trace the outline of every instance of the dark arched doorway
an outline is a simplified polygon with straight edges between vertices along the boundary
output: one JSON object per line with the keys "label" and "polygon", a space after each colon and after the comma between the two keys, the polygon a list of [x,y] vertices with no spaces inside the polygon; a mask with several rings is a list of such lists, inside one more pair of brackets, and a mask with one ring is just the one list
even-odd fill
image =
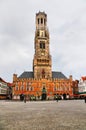
{"label": "dark arched doorway", "polygon": [[44,86],[42,90],[42,95],[41,100],[46,100],[47,96],[46,89]]}
{"label": "dark arched doorway", "polygon": [[24,94],[20,94],[20,101],[23,101],[24,99]]}
{"label": "dark arched doorway", "polygon": [[63,99],[66,100],[66,94],[64,92],[63,97]]}

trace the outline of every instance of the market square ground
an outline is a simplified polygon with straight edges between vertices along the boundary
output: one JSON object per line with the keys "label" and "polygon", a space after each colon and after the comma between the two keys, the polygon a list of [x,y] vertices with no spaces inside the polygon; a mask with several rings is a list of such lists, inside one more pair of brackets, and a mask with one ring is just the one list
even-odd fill
{"label": "market square ground", "polygon": [[86,103],[83,101],[85,100],[62,100],[57,102],[55,101],[35,101],[29,102],[31,101],[26,102],[26,103],[18,101],[0,101],[0,130],[86,130]]}

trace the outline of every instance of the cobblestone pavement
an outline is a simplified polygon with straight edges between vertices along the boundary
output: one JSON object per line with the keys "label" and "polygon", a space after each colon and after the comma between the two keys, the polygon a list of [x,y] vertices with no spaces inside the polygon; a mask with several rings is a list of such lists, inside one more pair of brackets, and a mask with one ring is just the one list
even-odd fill
{"label": "cobblestone pavement", "polygon": [[62,100],[58,102],[54,101],[41,101],[29,102],[23,103],[25,102],[4,101],[0,101],[0,130],[86,130],[86,103],[84,103],[84,100],[68,100],[64,101]]}

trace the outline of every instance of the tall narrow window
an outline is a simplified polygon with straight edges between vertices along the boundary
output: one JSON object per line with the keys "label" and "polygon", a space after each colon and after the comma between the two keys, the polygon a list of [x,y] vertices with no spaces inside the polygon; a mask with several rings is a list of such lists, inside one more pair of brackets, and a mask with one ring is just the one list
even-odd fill
{"label": "tall narrow window", "polygon": [[42,50],[42,43],[40,43],[40,47]]}
{"label": "tall narrow window", "polygon": [[16,91],[18,91],[18,86],[16,86]]}
{"label": "tall narrow window", "polygon": [[42,73],[42,78],[45,78],[45,70],[43,68]]}
{"label": "tall narrow window", "polygon": [[22,92],[24,89],[24,87],[22,85],[21,88]]}
{"label": "tall narrow window", "polygon": [[43,43],[43,49],[45,49],[45,43]]}
{"label": "tall narrow window", "polygon": [[37,31],[37,36],[39,36],[39,31]]}
{"label": "tall narrow window", "polygon": [[33,87],[29,87],[29,91],[33,91]]}
{"label": "tall narrow window", "polygon": [[45,43],[44,42],[40,42],[40,47],[41,49],[45,49]]}
{"label": "tall narrow window", "polygon": [[39,23],[39,17],[38,19],[38,25]]}
{"label": "tall narrow window", "polygon": [[27,92],[29,90],[29,86],[27,86],[26,89]]}
{"label": "tall narrow window", "polygon": [[43,24],[43,18],[41,18],[41,24]]}
{"label": "tall narrow window", "polygon": [[46,24],[46,20],[44,18],[44,24]]}

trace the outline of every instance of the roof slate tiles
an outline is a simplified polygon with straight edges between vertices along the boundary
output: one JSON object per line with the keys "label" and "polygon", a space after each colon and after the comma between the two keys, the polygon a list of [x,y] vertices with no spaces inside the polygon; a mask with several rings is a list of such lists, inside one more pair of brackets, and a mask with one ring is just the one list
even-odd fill
{"label": "roof slate tiles", "polygon": [[[61,72],[52,71],[52,78],[63,79],[67,79],[67,77]],[[26,71],[22,73],[18,78],[34,78],[34,75],[32,71]]]}

